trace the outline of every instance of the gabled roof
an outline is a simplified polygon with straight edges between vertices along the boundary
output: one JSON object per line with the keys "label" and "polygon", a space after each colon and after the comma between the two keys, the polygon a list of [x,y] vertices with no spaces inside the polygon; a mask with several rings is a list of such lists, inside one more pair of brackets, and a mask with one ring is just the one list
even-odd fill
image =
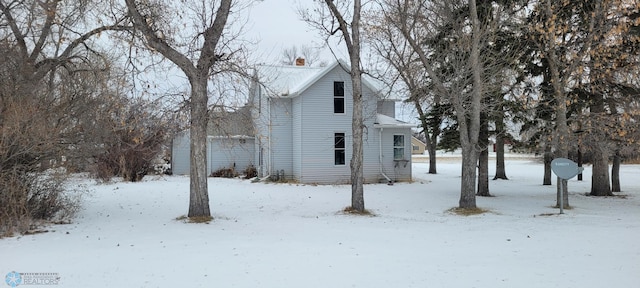
{"label": "gabled roof", "polygon": [[381,114],[377,114],[376,116],[376,120],[374,123],[374,128],[412,128],[417,127],[417,124],[408,123],[403,121],[398,120],[394,118]]}
{"label": "gabled roof", "polygon": [[239,136],[254,136],[254,131],[250,111],[248,106],[244,106],[234,111],[221,110],[210,112],[209,116],[209,120],[207,128],[207,135],[210,136],[234,137]]}
{"label": "gabled roof", "polygon": [[[312,85],[319,80],[336,67],[342,67],[347,74],[351,67],[346,62],[339,60],[327,66],[323,67],[288,66],[261,65],[256,67],[257,73],[257,77],[262,85],[266,88],[269,97],[280,98],[293,98],[299,96]],[[383,94],[389,89],[383,82],[364,74],[362,78],[363,85],[377,94],[382,98]]]}

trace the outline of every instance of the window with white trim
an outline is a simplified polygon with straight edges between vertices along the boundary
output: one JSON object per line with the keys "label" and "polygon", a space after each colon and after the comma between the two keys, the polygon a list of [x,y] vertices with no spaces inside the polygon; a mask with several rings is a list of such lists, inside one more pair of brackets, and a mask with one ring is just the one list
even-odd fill
{"label": "window with white trim", "polygon": [[404,135],[393,135],[393,146],[394,160],[404,160],[405,158],[405,140]]}

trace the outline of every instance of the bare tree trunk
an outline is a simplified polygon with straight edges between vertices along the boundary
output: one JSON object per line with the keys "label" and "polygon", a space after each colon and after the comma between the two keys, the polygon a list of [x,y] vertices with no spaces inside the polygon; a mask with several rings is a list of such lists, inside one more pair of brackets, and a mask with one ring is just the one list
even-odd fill
{"label": "bare tree trunk", "polygon": [[[429,167],[428,174],[437,174],[437,158],[436,147],[437,146],[432,143],[427,149],[429,157]],[[427,139],[427,142],[430,142],[430,139]]]}
{"label": "bare tree trunk", "polygon": [[462,147],[462,168],[461,175],[462,173],[461,184],[461,195],[459,201],[459,208],[471,209],[476,208],[476,174],[478,158],[478,152],[472,147]]}
{"label": "bare tree trunk", "polygon": [[498,116],[495,122],[496,128],[496,172],[493,180],[500,179],[508,180],[506,175],[505,158],[505,148],[504,150],[505,145],[504,136],[506,132],[504,125],[504,116],[503,105],[501,104],[498,112]]}
{"label": "bare tree trunk", "polygon": [[[562,91],[563,87],[556,87],[556,102],[558,103],[556,109],[556,133],[557,149],[556,153],[558,157],[564,158],[568,158],[568,150],[569,132],[566,115],[566,95]],[[563,180],[564,181],[557,181],[557,201],[556,206],[560,207],[562,203],[562,208],[569,208],[568,190],[567,181]],[[556,81],[559,81],[559,77],[555,77]],[[561,203],[560,197],[564,198]],[[553,86],[559,86],[558,84]]]}
{"label": "bare tree trunk", "polygon": [[619,151],[616,151],[614,155],[613,160],[611,171],[611,178],[612,184],[611,188],[612,192],[621,192],[620,180],[620,176],[619,174],[621,162],[621,157],[619,153]]}
{"label": "bare tree trunk", "polygon": [[210,217],[210,212],[207,182],[207,165],[206,161],[207,157],[207,125],[208,119],[207,106],[208,102],[207,87],[207,78],[205,74],[204,77],[200,77],[192,80],[191,89],[191,104],[190,155],[191,162],[190,169],[190,199],[188,217],[194,217],[199,216]]}
{"label": "bare tree trunk", "polygon": [[352,208],[358,211],[365,212],[363,184],[364,177],[362,168],[363,164],[363,115],[362,90],[361,75],[359,64],[359,47],[356,53],[351,53],[351,77],[353,85],[353,113],[352,117],[353,149],[352,159],[350,164],[351,172],[352,202]]}
{"label": "bare tree trunk", "polygon": [[352,117],[353,151],[351,163],[352,206],[356,210],[361,212],[365,211],[363,184],[364,180],[363,171],[363,133],[364,125],[363,116],[362,83],[362,75],[360,65],[360,13],[361,5],[360,0],[354,0],[354,11],[351,24],[352,40],[349,52],[351,64],[351,78],[353,86],[353,110]]}
{"label": "bare tree trunk", "polygon": [[362,6],[360,0],[354,0],[353,5],[353,15],[350,23],[347,22],[342,14],[332,0],[324,0],[331,13],[337,21],[350,57],[350,74],[353,87],[352,96],[353,102],[352,125],[353,142],[352,143],[352,156],[350,164],[351,173],[352,209],[361,212],[365,211],[363,187],[364,180],[363,171],[363,132],[364,128],[362,94],[362,73],[360,65],[360,28],[361,10]]}
{"label": "bare tree trunk", "polygon": [[489,178],[488,169],[489,158],[488,155],[488,150],[486,149],[479,152],[478,165],[478,181],[477,195],[487,197],[491,196],[489,189],[489,185],[488,176]]}
{"label": "bare tree trunk", "polygon": [[[578,167],[583,167],[583,161],[582,152],[580,146],[578,146],[577,157],[577,161]],[[578,176],[577,179],[578,181],[582,181],[583,179],[583,173],[581,172],[576,176]]]}
{"label": "bare tree trunk", "polygon": [[486,113],[482,112],[481,115],[481,125],[479,134],[479,138],[478,142],[482,150],[480,151],[478,161],[478,180],[477,195],[486,197],[491,196],[489,190],[489,173],[488,169],[489,165],[489,152],[487,147],[488,143],[489,132],[488,121]]}
{"label": "bare tree trunk", "polygon": [[[479,60],[480,48],[480,24],[475,0],[469,0],[470,13],[472,26],[472,42],[469,61],[473,71],[473,89],[470,104],[465,108],[458,102],[454,104],[458,118],[462,150],[462,169],[461,192],[459,203],[459,208],[470,209],[477,209],[475,195],[476,183],[476,166],[478,162],[478,153],[477,149],[480,127],[480,115],[482,107],[481,103],[483,93],[482,76],[482,67]],[[468,119],[464,116],[468,114]]]}
{"label": "bare tree trunk", "polygon": [[608,149],[605,144],[595,144],[596,148],[593,154],[592,161],[592,182],[590,195],[595,196],[613,196],[610,185],[608,161],[609,159],[608,154]]}
{"label": "bare tree trunk", "polygon": [[[421,104],[419,99],[416,96],[413,101],[420,119],[423,129],[423,133],[425,137],[425,141],[426,149],[428,153],[429,157],[429,174],[437,174],[437,161],[436,156],[437,140],[440,133],[440,127],[429,127],[428,128],[429,124],[427,120],[427,116],[424,111]],[[439,100],[435,100],[434,108],[438,106]],[[430,128],[434,131],[431,135],[428,133],[429,129]],[[439,115],[438,121],[434,121],[439,124],[441,123]]]}
{"label": "bare tree trunk", "polygon": [[548,145],[546,145],[545,148],[543,155],[544,168],[543,185],[552,185],[551,176],[551,163],[553,159],[552,158],[551,147]]}
{"label": "bare tree trunk", "polygon": [[[600,136],[600,133],[593,133],[596,138],[592,147],[592,178],[590,195],[595,196],[609,196],[613,195],[611,191],[609,172],[609,152],[608,141],[605,136]],[[590,109],[591,115],[603,117],[606,113],[604,96],[599,93],[595,93],[590,97],[591,103]]]}
{"label": "bare tree trunk", "polygon": [[[568,144],[570,140],[569,129],[567,122],[567,96],[564,91],[565,87],[561,84],[565,82],[561,80],[559,62],[554,41],[549,41],[549,51],[547,55],[551,77],[551,81],[553,88],[556,105],[555,109],[556,121],[556,126],[554,138],[556,149],[556,157],[564,158],[568,158]],[[560,208],[561,204],[560,197],[567,201],[562,201],[563,205],[563,208],[569,208],[567,181],[557,181],[557,201],[556,206]],[[551,7],[551,0],[547,0],[545,3],[548,16],[553,14]]]}

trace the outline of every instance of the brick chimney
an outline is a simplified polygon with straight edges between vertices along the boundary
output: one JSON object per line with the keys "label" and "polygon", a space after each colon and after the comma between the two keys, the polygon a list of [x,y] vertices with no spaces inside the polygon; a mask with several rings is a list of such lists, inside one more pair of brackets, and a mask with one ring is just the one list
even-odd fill
{"label": "brick chimney", "polygon": [[299,58],[296,58],[295,63],[296,66],[305,66],[305,59],[301,57],[297,57]]}

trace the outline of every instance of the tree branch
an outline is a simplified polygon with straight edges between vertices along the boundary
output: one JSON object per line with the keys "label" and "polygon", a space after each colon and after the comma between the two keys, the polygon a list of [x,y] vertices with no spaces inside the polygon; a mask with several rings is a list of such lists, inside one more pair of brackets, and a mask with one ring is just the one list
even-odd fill
{"label": "tree branch", "polygon": [[20,52],[25,59],[29,55],[27,46],[25,41],[24,36],[20,30],[15,19],[12,15],[9,7],[5,6],[4,3],[0,2],[0,11],[2,11],[4,15],[7,20],[8,24],[12,31],[20,49]]}
{"label": "tree branch", "polygon": [[43,47],[48,36],[50,35],[54,20],[56,16],[57,6],[61,0],[54,0],[51,2],[39,3],[44,9],[46,14],[46,18],[44,24],[42,28],[37,42],[36,42],[34,47],[29,58],[30,62],[35,62],[38,56],[42,51]]}
{"label": "tree branch", "polygon": [[191,60],[187,57],[176,50],[168,44],[165,40],[158,37],[152,27],[147,23],[146,19],[139,11],[135,0],[125,0],[131,20],[135,29],[140,30],[144,38],[149,46],[157,51],[177,65],[185,74],[188,78],[196,77],[197,71]]}
{"label": "tree branch", "polygon": [[215,19],[212,25],[205,30],[204,35],[204,41],[199,59],[197,65],[197,69],[200,71],[208,71],[215,62],[219,60],[218,56],[215,52],[215,48],[220,39],[227,21],[230,11],[232,0],[222,0],[220,5],[217,10]]}

